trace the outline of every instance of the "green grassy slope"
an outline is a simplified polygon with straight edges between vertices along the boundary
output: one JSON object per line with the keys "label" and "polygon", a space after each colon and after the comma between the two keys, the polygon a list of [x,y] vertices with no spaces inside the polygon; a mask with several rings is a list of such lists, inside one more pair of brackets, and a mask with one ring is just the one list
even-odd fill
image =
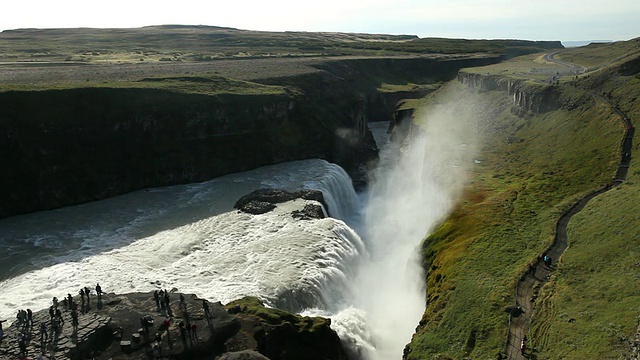
{"label": "green grassy slope", "polygon": [[[632,159],[627,181],[620,186],[592,200],[585,209],[573,218],[568,226],[569,244],[559,269],[548,284],[541,289],[540,310],[535,313],[532,323],[531,340],[538,359],[617,359],[629,357],[629,339],[636,331],[640,314],[640,232],[640,172],[636,159]],[[619,58],[620,51],[631,52],[629,47],[637,50],[640,42],[636,39],[609,48],[610,56],[605,58],[599,50],[593,56],[602,56],[602,62],[611,64],[578,81],[577,85],[599,93],[604,92],[611,93],[613,101],[618,104],[637,127],[640,117],[640,106],[637,101],[640,90],[640,81],[637,68],[638,59]],[[636,158],[640,152],[637,135],[632,153]]]}
{"label": "green grassy slope", "polygon": [[[452,215],[424,243],[425,266],[428,270],[428,306],[410,345],[409,359],[454,358],[493,359],[505,346],[508,316],[503,309],[513,304],[515,284],[529,264],[550,245],[558,217],[581,197],[609,182],[613,177],[620,158],[620,143],[624,133],[624,125],[605,101],[588,93],[600,93],[602,89],[594,86],[615,86],[614,96],[633,118],[640,116],[632,99],[640,88],[635,76],[604,76],[618,73],[615,69],[603,68],[601,74],[592,73],[580,79],[579,88],[559,85],[557,92],[564,107],[556,111],[519,117],[511,113],[511,98],[505,93],[491,91],[477,94],[459,84],[450,84],[429,97],[424,106],[435,106],[443,91],[454,92],[459,99],[477,96],[488,106],[478,112],[479,129],[483,136],[479,158],[483,161],[475,167],[464,197]],[[617,358],[626,350],[623,339],[635,332],[636,318],[639,314],[637,292],[632,289],[638,289],[637,244],[640,224],[637,220],[637,172],[632,165],[631,179],[624,185],[599,197],[570,223],[569,236],[570,248],[552,282],[542,290],[543,296],[536,310],[530,346],[537,347],[536,358],[555,359]],[[568,318],[580,319],[568,324]]]}

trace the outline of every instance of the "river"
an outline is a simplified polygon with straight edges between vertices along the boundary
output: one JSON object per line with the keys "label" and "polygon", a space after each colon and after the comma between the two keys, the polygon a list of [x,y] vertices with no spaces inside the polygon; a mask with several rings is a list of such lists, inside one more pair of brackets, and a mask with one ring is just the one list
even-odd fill
{"label": "river", "polygon": [[[424,310],[424,282],[418,259],[420,242],[449,211],[452,201],[447,189],[456,167],[438,160],[429,150],[437,138],[420,137],[409,146],[387,144],[385,123],[371,124],[381,150],[380,166],[372,175],[371,186],[364,193],[356,194],[346,173],[337,165],[316,159],[281,164],[230,175],[201,183],[150,189],[76,206],[8,218],[0,221],[0,319],[14,319],[18,309],[38,310],[49,306],[54,296],[60,298],[69,293],[76,295],[81,287],[101,284],[103,291],[120,293],[161,289],[175,289],[224,303],[246,295],[259,296],[269,305],[305,314],[331,316],[333,327],[353,352],[365,359],[399,359]],[[234,201],[254,190],[265,187],[290,190],[317,189],[324,193],[331,217],[317,220],[294,220],[289,213],[305,205],[302,200],[282,204],[269,214],[249,215],[233,210]]]}

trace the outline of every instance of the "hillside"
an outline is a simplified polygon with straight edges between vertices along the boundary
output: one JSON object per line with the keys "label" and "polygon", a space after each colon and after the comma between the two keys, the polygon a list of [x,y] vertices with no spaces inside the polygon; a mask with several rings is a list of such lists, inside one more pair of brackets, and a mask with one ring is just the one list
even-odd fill
{"label": "hillside", "polygon": [[[545,61],[541,54],[522,57],[496,65],[463,70],[456,81],[431,94],[424,100],[407,102],[406,107],[415,109],[415,122],[427,122],[438,107],[447,106],[454,113],[463,113],[471,100],[476,117],[468,124],[477,128],[478,161],[470,168],[470,178],[465,192],[455,211],[424,243],[424,265],[427,272],[427,308],[404,357],[410,359],[430,359],[495,358],[506,352],[510,308],[514,306],[516,285],[553,241],[556,224],[561,215],[580,199],[612,182],[621,163],[626,161],[620,149],[627,126],[614,104],[635,123],[640,116],[636,99],[640,90],[638,44],[636,39],[627,42],[590,46],[562,51],[557,58],[590,68],[584,73],[562,72],[561,66]],[[533,312],[525,330],[528,335],[528,357],[538,359],[596,359],[629,357],[640,314],[640,269],[637,249],[640,224],[638,217],[638,172],[632,158],[626,181],[590,201],[585,208],[570,220],[568,230],[568,249],[553,268],[549,279],[541,279],[534,288]],[[467,99],[467,104],[448,103],[452,96],[457,99]],[[558,79],[549,84],[550,77],[567,73]],[[638,146],[634,145],[632,153],[637,153]]]}
{"label": "hillside", "polygon": [[243,58],[337,56],[355,55],[360,56],[380,56],[418,54],[446,54],[450,56],[467,56],[472,53],[511,56],[541,51],[545,49],[563,48],[559,41],[490,40],[476,40],[433,38],[419,38],[414,35],[392,35],[378,34],[311,32],[267,32],[208,26],[165,25],[125,29],[95,29],[89,28],[67,29],[19,29],[0,32],[0,62],[107,62],[111,63],[126,62],[193,62]]}
{"label": "hillside", "polygon": [[145,188],[203,181],[218,176],[280,162],[320,157],[343,166],[352,176],[357,187],[363,185],[366,167],[377,159],[377,149],[365,123],[391,119],[398,99],[421,97],[453,78],[460,68],[492,64],[514,54],[536,52],[544,48],[562,48],[559,42],[498,40],[419,39],[414,36],[333,33],[261,32],[217,27],[172,25],[127,29],[20,29],[0,32],[0,163],[6,171],[0,172],[0,218],[95,200]]}

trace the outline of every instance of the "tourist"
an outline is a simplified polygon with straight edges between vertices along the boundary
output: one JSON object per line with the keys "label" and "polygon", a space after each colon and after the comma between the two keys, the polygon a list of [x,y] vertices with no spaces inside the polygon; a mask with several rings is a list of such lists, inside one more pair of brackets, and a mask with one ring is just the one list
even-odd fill
{"label": "tourist", "polygon": [[197,326],[195,322],[191,324],[191,332],[193,340],[197,343],[200,341],[198,341],[197,332]]}
{"label": "tourist", "polygon": [[202,305],[206,316],[208,319],[210,315],[210,311],[208,303],[206,299],[202,301]]}
{"label": "tourist", "polygon": [[95,288],[99,303],[101,300],[102,294],[102,290],[100,285],[99,284],[98,282]]}
{"label": "tourist", "polygon": [[2,323],[8,320],[0,320],[0,343],[1,343],[3,336],[3,327]]}
{"label": "tourist", "polygon": [[72,323],[73,331],[76,332],[77,332],[78,327],[79,323],[78,319],[78,315],[77,311],[72,311],[71,315],[72,319]]}
{"label": "tourist", "polygon": [[26,317],[27,325],[31,327],[33,326],[33,314],[32,310],[28,308],[26,311]]}
{"label": "tourist", "polygon": [[170,319],[169,317],[165,317],[164,322],[163,320],[163,325],[165,328],[168,334],[169,330],[170,323]]}
{"label": "tourist", "polygon": [[159,290],[155,290],[153,294],[157,309],[158,308],[160,308],[160,297],[158,291]]}
{"label": "tourist", "polygon": [[40,330],[40,342],[42,343],[47,340],[48,340],[48,336],[47,329],[45,322],[41,322],[39,332]]}
{"label": "tourist", "polygon": [[521,342],[521,346],[520,347],[521,353],[524,357],[525,354],[526,348],[526,343],[527,339],[526,335],[522,338]]}
{"label": "tourist", "polygon": [[181,292],[180,296],[179,309],[183,311],[186,311],[186,304],[184,295]]}
{"label": "tourist", "polygon": [[85,295],[84,290],[82,287],[79,292],[79,293],[81,297],[82,307],[86,306],[85,305]]}
{"label": "tourist", "polygon": [[187,348],[186,331],[185,327],[184,322],[180,321],[179,326],[180,334],[183,344],[184,347]]}
{"label": "tourist", "polygon": [[27,358],[28,352],[27,354],[26,335],[24,334],[25,333],[21,334],[18,341],[18,345],[20,350],[20,356],[24,358]]}

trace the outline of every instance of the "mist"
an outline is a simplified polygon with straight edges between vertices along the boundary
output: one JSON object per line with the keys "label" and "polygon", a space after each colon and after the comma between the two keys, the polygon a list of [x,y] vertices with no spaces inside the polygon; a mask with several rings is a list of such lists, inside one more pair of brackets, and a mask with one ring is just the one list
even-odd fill
{"label": "mist", "polygon": [[456,102],[440,98],[439,104],[419,114],[414,122],[425,124],[411,130],[407,141],[402,144],[392,143],[381,153],[381,163],[377,171],[372,174],[371,185],[364,207],[362,227],[359,231],[369,248],[369,257],[362,267],[352,288],[355,306],[363,310],[374,351],[365,351],[364,357],[368,359],[400,359],[405,346],[410,340],[425,309],[425,277],[420,262],[422,240],[439,225],[449,213],[461,194],[469,167],[475,163],[474,157],[476,145],[474,133],[473,100],[467,97],[462,103],[449,86],[449,91],[443,93]]}

